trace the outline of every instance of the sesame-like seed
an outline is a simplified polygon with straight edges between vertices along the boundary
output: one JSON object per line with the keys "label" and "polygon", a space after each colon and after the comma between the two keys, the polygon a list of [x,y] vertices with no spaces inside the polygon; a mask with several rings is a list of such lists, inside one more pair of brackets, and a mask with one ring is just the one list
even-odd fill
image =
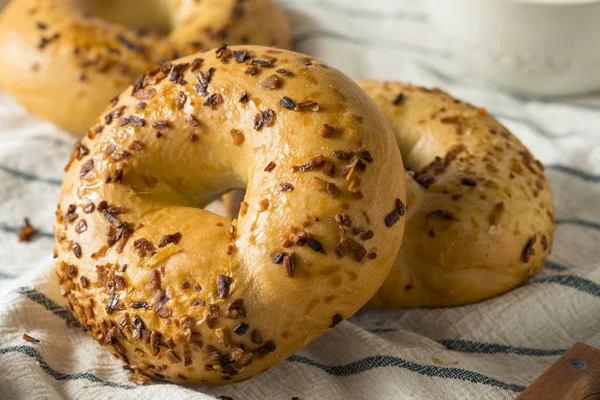
{"label": "sesame-like seed", "polygon": [[306,245],[314,251],[319,253],[326,254],[325,250],[324,250],[322,245],[320,242],[313,238],[309,237],[306,241]]}
{"label": "sesame-like seed", "polygon": [[280,183],[278,186],[280,191],[286,192],[290,192],[294,190],[295,188],[295,186],[289,183]]}
{"label": "sesame-like seed", "polygon": [[337,314],[333,315],[331,324],[330,324],[329,328],[332,328],[339,324],[343,319],[343,318],[340,314]]}
{"label": "sesame-like seed", "polygon": [[472,187],[478,186],[477,185],[477,181],[474,179],[465,177],[461,179],[461,184],[465,186]]}
{"label": "sesame-like seed", "polygon": [[264,168],[265,173],[266,172],[270,172],[276,167],[276,163],[272,161]]}
{"label": "sesame-like seed", "polygon": [[289,277],[293,277],[296,267],[296,257],[295,253],[288,254],[286,254],[283,259],[283,265],[284,269]]}
{"label": "sesame-like seed", "polygon": [[245,138],[244,134],[240,131],[236,129],[232,129],[230,132],[233,139],[233,142],[235,146],[239,146],[244,142]]}
{"label": "sesame-like seed", "polygon": [[230,287],[232,280],[231,276],[219,275],[217,277],[217,293],[218,297],[222,299],[226,298],[229,294]]}
{"label": "sesame-like seed", "polygon": [[522,262],[527,263],[530,261],[531,256],[535,254],[534,246],[537,240],[537,236],[535,235],[528,239],[528,240],[522,252],[521,257]]}
{"label": "sesame-like seed", "polygon": [[321,129],[320,131],[320,135],[325,138],[329,138],[333,136],[335,133],[335,128],[327,124],[324,124]]}
{"label": "sesame-like seed", "polygon": [[90,159],[83,165],[80,171],[80,177],[83,178],[93,169],[94,165],[94,160],[92,159]]}
{"label": "sesame-like seed", "polygon": [[35,338],[31,336],[26,333],[25,332],[22,336],[22,339],[28,342],[33,343],[40,343],[40,340]]}
{"label": "sesame-like seed", "polygon": [[240,323],[232,329],[234,333],[238,335],[238,336],[242,336],[248,331],[249,327],[249,325],[245,323]]}
{"label": "sesame-like seed", "polygon": [[178,245],[182,237],[182,235],[180,232],[176,232],[176,233],[164,235],[161,239],[158,244],[158,248],[166,247],[167,245],[172,244]]}
{"label": "sesame-like seed", "polygon": [[260,83],[260,86],[265,89],[275,89],[280,87],[281,83],[281,81],[277,75],[273,74],[268,77]]}
{"label": "sesame-like seed", "polygon": [[393,102],[393,105],[397,106],[401,104],[404,100],[404,95],[403,93],[399,93],[396,97]]}
{"label": "sesame-like seed", "polygon": [[503,217],[505,209],[505,204],[504,202],[500,202],[496,204],[495,205],[490,214],[488,219],[490,224],[493,225],[497,225]]}
{"label": "sesame-like seed", "polygon": [[289,110],[295,110],[296,106],[295,102],[288,97],[287,96],[283,96],[285,97],[281,98],[280,103],[283,107]]}
{"label": "sesame-like seed", "polygon": [[446,220],[451,221],[455,221],[456,219],[453,214],[449,211],[445,210],[435,210],[427,214],[427,217],[433,216],[436,217]]}

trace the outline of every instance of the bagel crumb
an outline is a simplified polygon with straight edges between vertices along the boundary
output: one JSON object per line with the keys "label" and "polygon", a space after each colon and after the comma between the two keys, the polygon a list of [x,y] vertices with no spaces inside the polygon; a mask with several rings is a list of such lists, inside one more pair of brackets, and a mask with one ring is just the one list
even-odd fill
{"label": "bagel crumb", "polygon": [[332,328],[339,324],[341,321],[342,323],[343,318],[340,314],[336,314],[334,315],[333,315],[331,324],[330,324],[329,328]]}
{"label": "bagel crumb", "polygon": [[272,161],[264,168],[265,173],[266,172],[270,172],[276,167],[276,163]]}
{"label": "bagel crumb", "polygon": [[146,385],[150,382],[150,378],[138,372],[135,373],[129,376],[129,381],[134,383],[138,385]]}
{"label": "bagel crumb", "polygon": [[29,242],[38,231],[38,230],[31,225],[29,219],[25,217],[24,222],[24,226],[20,228],[19,233],[19,239],[18,237],[19,242]]}

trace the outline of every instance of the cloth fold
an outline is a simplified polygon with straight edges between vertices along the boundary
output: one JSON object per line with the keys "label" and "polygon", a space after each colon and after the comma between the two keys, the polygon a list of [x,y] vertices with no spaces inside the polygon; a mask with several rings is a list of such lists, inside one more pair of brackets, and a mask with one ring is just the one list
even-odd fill
{"label": "cloth fold", "polygon": [[[294,23],[297,50],[321,58],[354,78],[401,80],[428,86],[438,86],[456,96],[486,108],[520,138],[544,164],[555,199],[557,226],[552,252],[544,268],[529,283],[505,295],[477,304],[455,308],[376,311],[363,310],[268,372],[245,382],[220,388],[186,387],[156,381],[141,387],[130,382],[122,364],[77,327],[55,284],[52,255],[54,214],[64,170],[75,138],[27,114],[8,94],[0,93],[0,336],[0,399],[110,398],[115,399],[144,398],[212,399],[222,395],[237,399],[470,399],[512,399],[576,342],[593,336],[600,328],[600,214],[600,95],[558,100],[532,99],[464,82],[449,53],[442,47],[417,0],[284,0],[284,4]],[[18,231],[26,216],[40,231],[30,243],[17,243]],[[41,341],[35,344],[22,338],[24,332]]]}

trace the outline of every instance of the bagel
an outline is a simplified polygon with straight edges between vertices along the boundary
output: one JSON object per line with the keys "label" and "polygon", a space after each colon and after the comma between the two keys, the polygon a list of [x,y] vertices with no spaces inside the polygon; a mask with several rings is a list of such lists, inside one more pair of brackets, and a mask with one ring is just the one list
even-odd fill
{"label": "bagel", "polygon": [[[405,193],[402,160],[389,125],[372,100],[352,80],[317,60],[292,52],[254,46],[239,46],[200,53],[171,63],[183,81],[144,79],[139,88],[130,87],[103,115],[73,152],[62,187],[55,226],[57,269],[62,294],[66,297],[70,308],[87,332],[137,371],[171,381],[217,385],[246,379],[269,368],[353,314],[372,297],[388,275],[402,240]],[[200,209],[229,189],[246,186],[248,194],[236,221]],[[141,108],[134,92],[143,90],[154,94]]]}
{"label": "bagel", "polygon": [[248,43],[289,48],[291,40],[291,30],[283,10],[272,0],[146,0],[142,2],[138,0],[18,0],[9,2],[0,15],[0,88],[15,97],[29,112],[73,133],[83,135],[105,108],[110,99],[123,91],[137,78],[154,65],[226,43],[239,44]]}
{"label": "bagel", "polygon": [[[376,308],[431,307],[455,306],[473,303],[499,295],[525,282],[542,267],[550,250],[554,229],[554,212],[552,196],[541,165],[521,142],[487,112],[456,99],[438,89],[432,90],[398,82],[358,81],[359,85],[373,98],[391,124],[407,170],[407,209],[405,234],[400,252],[390,275],[368,306]],[[227,213],[236,213],[244,192],[237,191],[223,197]]]}

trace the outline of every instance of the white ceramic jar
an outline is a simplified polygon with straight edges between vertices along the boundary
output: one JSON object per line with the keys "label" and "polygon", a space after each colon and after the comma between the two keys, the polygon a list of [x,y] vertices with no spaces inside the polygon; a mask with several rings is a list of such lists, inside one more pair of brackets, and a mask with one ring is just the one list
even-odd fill
{"label": "white ceramic jar", "polygon": [[450,49],[465,71],[489,83],[518,92],[539,95],[568,95],[600,90],[600,0],[423,0],[432,25],[441,33],[446,47]]}

